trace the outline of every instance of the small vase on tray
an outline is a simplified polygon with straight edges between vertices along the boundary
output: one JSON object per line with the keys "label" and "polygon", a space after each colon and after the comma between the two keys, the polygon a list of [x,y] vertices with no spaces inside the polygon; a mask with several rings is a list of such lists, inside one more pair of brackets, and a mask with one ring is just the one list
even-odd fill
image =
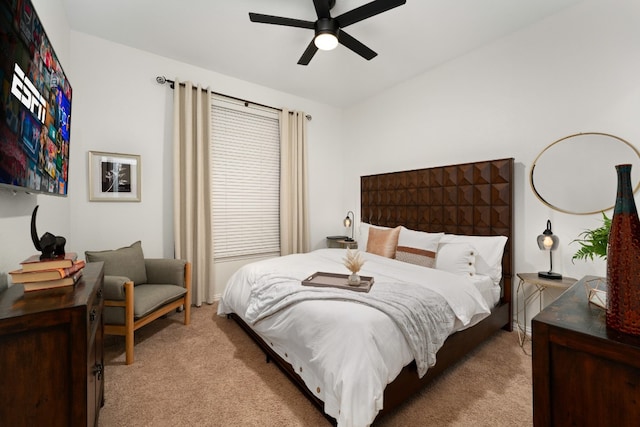
{"label": "small vase on tray", "polygon": [[348,285],[352,286],[356,286],[360,285],[361,281],[361,280],[360,276],[356,273],[353,273],[349,275],[348,280]]}

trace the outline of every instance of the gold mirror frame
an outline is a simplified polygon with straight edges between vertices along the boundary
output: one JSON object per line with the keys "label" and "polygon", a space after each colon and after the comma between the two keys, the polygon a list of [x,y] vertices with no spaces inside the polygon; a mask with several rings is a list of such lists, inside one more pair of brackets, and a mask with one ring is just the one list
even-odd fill
{"label": "gold mirror frame", "polygon": [[[564,137],[552,143],[540,152],[532,164],[529,176],[529,181],[533,192],[540,201],[547,206],[553,209],[564,213],[578,215],[589,215],[613,209],[615,202],[610,206],[604,207],[601,209],[592,210],[585,212],[572,211],[572,210],[559,207],[546,200],[539,192],[534,183],[534,173],[536,166],[543,154],[558,144],[571,138],[582,136],[601,136],[614,139],[621,142],[630,148],[640,161],[640,151],[629,142],[619,137],[607,133],[595,132],[587,132],[583,133],[578,133]],[[634,193],[640,189],[640,178],[634,189]],[[611,188],[612,195],[615,195],[615,188]],[[627,161],[619,163],[631,163]]]}

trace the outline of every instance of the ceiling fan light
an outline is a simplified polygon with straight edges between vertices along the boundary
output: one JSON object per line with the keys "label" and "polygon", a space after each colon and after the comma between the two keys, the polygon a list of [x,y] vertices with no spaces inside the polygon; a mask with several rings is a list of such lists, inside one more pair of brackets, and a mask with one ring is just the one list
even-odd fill
{"label": "ceiling fan light", "polygon": [[336,48],[338,44],[338,39],[334,34],[328,33],[320,33],[314,38],[314,43],[318,49],[327,51],[332,50]]}

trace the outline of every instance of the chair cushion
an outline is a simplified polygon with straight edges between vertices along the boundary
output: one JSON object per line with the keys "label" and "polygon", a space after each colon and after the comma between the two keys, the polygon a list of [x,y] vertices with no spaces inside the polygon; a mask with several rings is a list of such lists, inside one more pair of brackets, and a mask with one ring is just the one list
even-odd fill
{"label": "chair cushion", "polygon": [[[139,319],[149,314],[162,306],[178,299],[186,294],[186,289],[179,286],[167,284],[143,284],[135,287],[134,294],[134,319]],[[124,309],[119,307],[105,307],[104,314],[104,320],[105,324],[116,324],[123,325],[125,322],[124,313]]]}
{"label": "chair cushion", "polygon": [[181,297],[186,293],[186,289],[183,287],[167,284],[148,284],[136,287],[134,293],[134,318],[141,318],[154,311],[164,305]]}
{"label": "chair cushion", "polygon": [[147,283],[147,278],[144,257],[140,240],[127,247],[123,247],[115,250],[93,251],[85,251],[86,262],[96,262],[100,261],[104,262],[104,274],[112,276],[123,276],[127,277],[134,282],[134,286]]}

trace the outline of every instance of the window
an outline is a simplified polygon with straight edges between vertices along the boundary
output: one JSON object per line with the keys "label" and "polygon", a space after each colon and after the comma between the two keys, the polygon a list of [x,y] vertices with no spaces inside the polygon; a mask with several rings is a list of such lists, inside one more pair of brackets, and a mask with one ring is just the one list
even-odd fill
{"label": "window", "polygon": [[277,110],[251,105],[247,106],[242,102],[213,95],[212,99],[211,128],[212,215],[214,251],[215,259],[243,258],[254,256],[271,256],[280,254],[279,207],[280,147],[279,115]]}

